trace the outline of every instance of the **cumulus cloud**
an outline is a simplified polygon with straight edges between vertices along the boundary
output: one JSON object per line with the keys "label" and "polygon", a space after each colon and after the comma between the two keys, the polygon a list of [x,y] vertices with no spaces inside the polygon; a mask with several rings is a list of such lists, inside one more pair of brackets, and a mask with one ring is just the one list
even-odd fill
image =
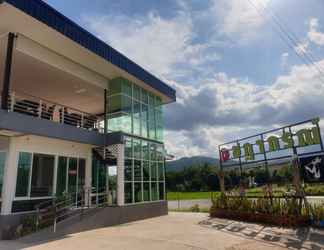
{"label": "cumulus cloud", "polygon": [[173,69],[177,64],[185,63],[190,66],[198,66],[207,62],[217,61],[221,59],[221,55],[215,52],[211,54],[208,50],[210,46],[208,44],[194,43],[193,41],[194,37],[192,20],[189,14],[185,10],[181,10],[174,18],[169,19],[165,19],[156,13],[150,11],[146,16],[136,17],[129,17],[121,15],[110,15],[98,16],[84,15],[83,20],[87,26],[102,39],[132,59],[137,63],[161,77],[179,74]]}
{"label": "cumulus cloud", "polygon": [[321,27],[319,27],[319,22],[317,18],[311,18],[309,24],[309,29],[308,36],[309,40],[316,44],[320,46],[323,46],[324,44],[324,33],[317,30]]}
{"label": "cumulus cloud", "polygon": [[237,38],[243,43],[257,38],[260,33],[259,31],[263,26],[267,20],[266,16],[260,14],[258,10],[262,10],[269,4],[269,0],[260,1],[256,0],[249,0],[245,1],[239,0],[213,0],[212,3],[211,12],[213,12],[217,20],[220,24],[219,26],[220,30],[219,31],[229,37]]}
{"label": "cumulus cloud", "polygon": [[[166,118],[167,122],[167,145],[171,153],[182,156],[187,156],[196,154],[217,156],[216,154],[219,143],[262,131],[272,127],[317,117],[324,118],[323,102],[324,88],[317,72],[304,65],[292,67],[290,72],[285,75],[279,76],[272,85],[260,86],[250,82],[228,77],[225,73],[217,74],[211,79],[199,88],[173,83],[178,91],[178,102],[167,107]],[[324,67],[324,60],[317,62],[320,66]]]}

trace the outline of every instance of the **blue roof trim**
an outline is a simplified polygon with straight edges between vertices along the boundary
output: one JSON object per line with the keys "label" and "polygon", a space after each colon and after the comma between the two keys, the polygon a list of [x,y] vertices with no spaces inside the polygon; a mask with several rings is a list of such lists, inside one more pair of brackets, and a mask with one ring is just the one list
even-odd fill
{"label": "blue roof trim", "polygon": [[41,0],[3,0],[5,1],[29,15],[61,33],[72,40],[77,43],[120,68],[149,85],[151,87],[157,90],[174,101],[176,100],[176,91],[165,83],[132,61],[122,54],[75,23]]}

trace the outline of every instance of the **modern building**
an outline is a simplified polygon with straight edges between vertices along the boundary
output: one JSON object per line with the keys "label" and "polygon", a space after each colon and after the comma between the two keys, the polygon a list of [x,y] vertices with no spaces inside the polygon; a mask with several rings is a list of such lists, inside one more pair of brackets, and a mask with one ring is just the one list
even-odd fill
{"label": "modern building", "polygon": [[89,207],[104,202],[121,209],[127,207],[130,213],[142,213],[152,206],[160,211],[166,211],[164,162],[165,152],[163,141],[163,105],[176,101],[176,91],[138,65],[64,16],[41,0],[0,0],[0,78],[1,98],[0,121],[0,196],[1,202],[0,231],[12,223],[14,225],[21,216],[34,212],[38,204],[69,194],[75,194],[74,201],[77,205],[79,199],[84,199]]}

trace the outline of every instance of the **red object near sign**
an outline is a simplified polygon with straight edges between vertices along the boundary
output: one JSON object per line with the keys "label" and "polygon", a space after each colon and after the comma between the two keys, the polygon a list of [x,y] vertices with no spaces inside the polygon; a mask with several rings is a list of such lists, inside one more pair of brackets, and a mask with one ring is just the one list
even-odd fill
{"label": "red object near sign", "polygon": [[221,161],[223,161],[224,162],[229,160],[230,159],[230,155],[229,150],[225,149],[222,149],[221,152]]}

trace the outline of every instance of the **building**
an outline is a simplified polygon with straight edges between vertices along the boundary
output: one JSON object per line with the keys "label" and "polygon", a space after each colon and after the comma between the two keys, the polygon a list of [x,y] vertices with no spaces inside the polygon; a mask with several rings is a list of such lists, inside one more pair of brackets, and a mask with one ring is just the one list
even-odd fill
{"label": "building", "polygon": [[1,98],[0,121],[0,184],[1,204],[0,227],[17,224],[17,218],[34,211],[38,204],[69,194],[75,194],[74,199],[77,205],[83,192],[86,205],[91,206],[104,201],[120,208],[135,204],[144,209],[154,203],[155,207],[166,208],[165,195],[164,153],[163,134],[163,105],[177,100],[175,90],[49,6],[41,0],[0,0],[0,74]]}

